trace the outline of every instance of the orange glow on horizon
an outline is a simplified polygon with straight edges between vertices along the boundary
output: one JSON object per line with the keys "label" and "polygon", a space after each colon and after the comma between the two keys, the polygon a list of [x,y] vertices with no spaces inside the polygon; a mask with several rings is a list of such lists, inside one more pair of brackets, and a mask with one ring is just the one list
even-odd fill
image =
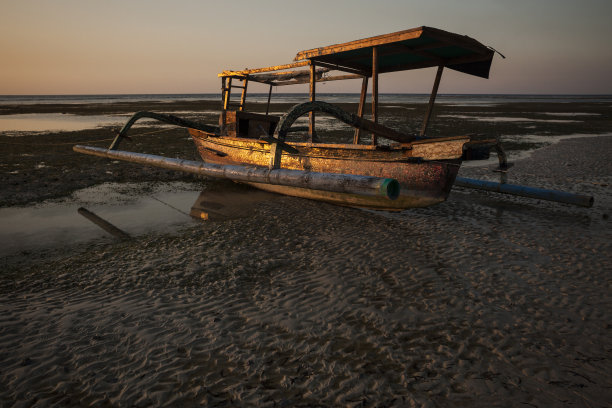
{"label": "orange glow on horizon", "polygon": [[[426,2],[406,1],[386,1],[374,4],[363,1],[314,2],[312,7],[302,10],[298,19],[293,8],[280,1],[270,1],[255,9],[245,0],[232,2],[235,12],[229,12],[223,2],[205,2],[186,0],[176,2],[148,1],[90,3],[71,0],[54,2],[28,0],[0,3],[0,46],[3,61],[0,65],[0,94],[185,93],[218,93],[220,84],[216,74],[223,70],[288,63],[298,51],[424,25],[428,25],[471,36],[502,51],[508,59],[495,58],[489,81],[449,72],[444,74],[440,89],[440,93],[604,93],[611,94],[612,50],[606,42],[612,35],[612,29],[607,20],[612,13],[612,2],[598,1],[586,8],[571,0],[547,0],[526,4],[468,0],[452,6],[435,0]],[[426,93],[430,91],[433,73],[426,71],[381,76],[380,91],[384,93]],[[319,92],[359,92],[359,86],[349,82],[322,85]],[[297,88],[285,92],[308,92]],[[248,13],[238,13],[246,7]]]}

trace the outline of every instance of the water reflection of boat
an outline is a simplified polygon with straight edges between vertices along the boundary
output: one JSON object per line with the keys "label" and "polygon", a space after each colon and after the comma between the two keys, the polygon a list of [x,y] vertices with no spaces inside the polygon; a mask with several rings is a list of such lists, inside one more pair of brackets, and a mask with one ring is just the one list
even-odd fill
{"label": "water reflection of boat", "polygon": [[90,211],[83,207],[78,208],[78,213],[102,229],[108,233],[119,239],[123,240],[127,240],[131,238],[130,235],[96,214]]}
{"label": "water reflection of boat", "polygon": [[191,208],[190,212],[190,216],[199,219],[213,221],[222,221],[232,219],[247,217],[252,214],[256,205],[262,202],[272,200],[278,197],[276,194],[254,189],[250,187],[238,188],[230,188],[214,189],[206,189],[201,192]]}

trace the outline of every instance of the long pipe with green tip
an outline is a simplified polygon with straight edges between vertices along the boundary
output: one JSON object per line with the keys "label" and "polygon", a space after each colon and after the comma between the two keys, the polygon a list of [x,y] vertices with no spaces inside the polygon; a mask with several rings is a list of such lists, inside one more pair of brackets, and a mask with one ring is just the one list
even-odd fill
{"label": "long pipe with green tip", "polygon": [[390,178],[383,178],[349,174],[327,173],[285,169],[271,169],[259,166],[224,165],[172,158],[147,154],[108,149],[89,146],[77,145],[72,149],[80,153],[159,167],[206,176],[224,178],[243,182],[262,183],[352,194],[386,197],[391,200],[398,199],[400,192],[400,186],[397,180]]}

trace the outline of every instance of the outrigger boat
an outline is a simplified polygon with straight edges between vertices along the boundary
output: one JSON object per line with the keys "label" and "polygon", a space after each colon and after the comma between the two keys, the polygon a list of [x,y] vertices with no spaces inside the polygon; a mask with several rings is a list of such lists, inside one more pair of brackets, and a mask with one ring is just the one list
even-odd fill
{"label": "outrigger boat", "polygon": [[[130,119],[108,149],[83,146],[73,147],[79,152],[246,182],[262,190],[349,206],[387,210],[403,210],[408,208],[429,206],[447,200],[463,159],[488,153],[489,148],[497,149],[501,169],[508,167],[502,148],[496,140],[477,141],[466,135],[438,138],[428,137],[427,131],[444,67],[481,78],[488,78],[492,60],[496,51],[469,37],[429,27],[412,29],[299,52],[290,64],[220,73],[223,104],[218,127],[153,112],[139,112]],[[438,67],[425,116],[419,134],[408,134],[378,123],[378,102],[379,74],[432,67]],[[145,117],[187,128],[204,162],[195,162],[116,150],[135,121]],[[317,83],[360,78],[361,89],[357,113],[347,112],[332,104],[316,100]],[[273,87],[309,84],[309,101],[295,106],[281,117],[269,114],[270,103]],[[354,128],[352,143],[345,144],[325,142],[316,132],[316,117],[320,114],[329,115]],[[248,85],[252,82],[270,85],[265,114],[245,111]],[[371,80],[371,119],[364,118],[368,84]],[[293,126],[297,119],[308,114],[308,127]],[[234,88],[241,89],[240,102],[232,104],[231,96]],[[296,141],[292,132],[306,132],[303,141]]]}

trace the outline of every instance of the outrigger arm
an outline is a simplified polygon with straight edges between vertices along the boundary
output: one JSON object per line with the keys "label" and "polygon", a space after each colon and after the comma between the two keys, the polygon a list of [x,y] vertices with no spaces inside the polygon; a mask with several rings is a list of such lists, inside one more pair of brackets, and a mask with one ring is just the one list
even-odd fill
{"label": "outrigger arm", "polygon": [[282,116],[277,126],[273,137],[270,141],[273,145],[271,149],[270,169],[275,169],[280,168],[281,151],[283,150],[282,145],[287,134],[296,120],[307,113],[321,112],[326,113],[334,117],[343,122],[356,128],[371,132],[375,135],[380,136],[398,142],[403,143],[413,141],[418,139],[417,137],[401,133],[387,127],[348,112],[332,104],[320,101],[312,101],[296,105]]}
{"label": "outrigger arm", "polygon": [[124,126],[108,148],[111,150],[116,150],[120,142],[124,138],[128,138],[127,133],[132,126],[140,119],[145,118],[155,119],[155,120],[181,127],[196,129],[215,134],[219,134],[220,130],[219,127],[200,123],[175,116],[174,115],[162,114],[146,111],[142,111],[134,114]]}

